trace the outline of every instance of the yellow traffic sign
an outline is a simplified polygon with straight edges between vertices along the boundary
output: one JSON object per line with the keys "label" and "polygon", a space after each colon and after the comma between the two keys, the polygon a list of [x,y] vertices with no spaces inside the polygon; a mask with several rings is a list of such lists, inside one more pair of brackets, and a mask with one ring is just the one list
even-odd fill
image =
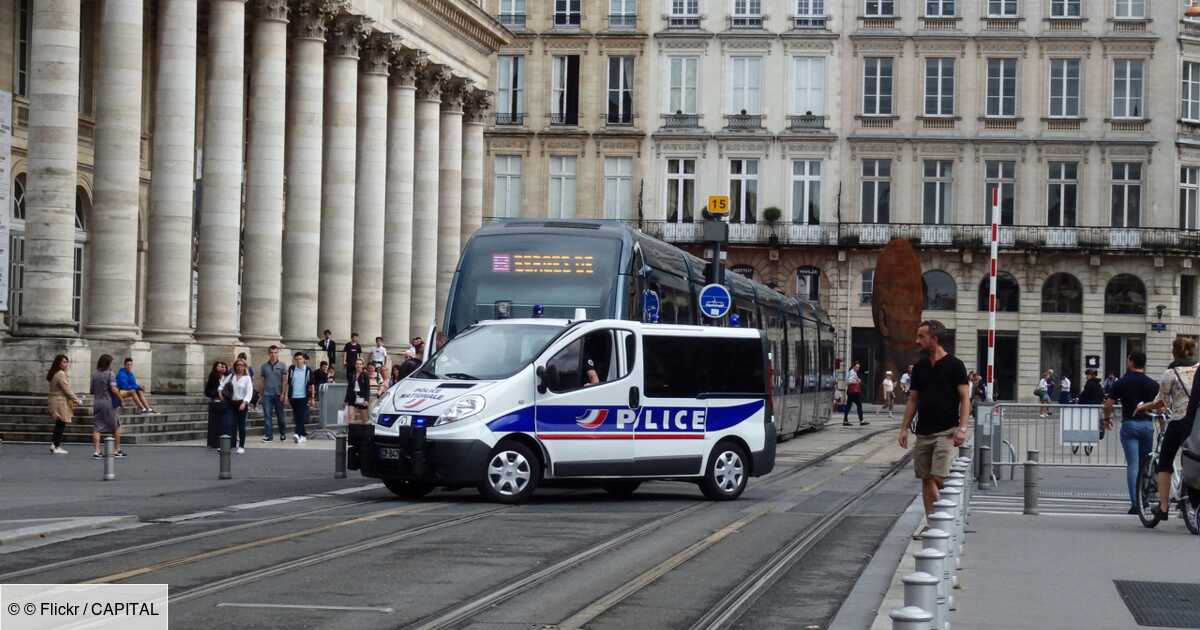
{"label": "yellow traffic sign", "polygon": [[728,195],[710,195],[708,198],[707,209],[710,214],[719,215],[724,215],[728,214],[730,210],[729,199]]}

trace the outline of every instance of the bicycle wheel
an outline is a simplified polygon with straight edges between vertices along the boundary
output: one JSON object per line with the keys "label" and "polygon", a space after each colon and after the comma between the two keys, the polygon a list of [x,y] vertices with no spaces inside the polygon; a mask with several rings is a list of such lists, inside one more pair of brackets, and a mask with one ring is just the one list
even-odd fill
{"label": "bicycle wheel", "polygon": [[1136,486],[1138,517],[1142,525],[1147,528],[1155,528],[1159,522],[1159,518],[1153,513],[1152,508],[1158,504],[1157,485],[1155,474],[1155,457],[1146,457],[1139,469]]}
{"label": "bicycle wheel", "polygon": [[1200,535],[1200,510],[1194,502],[1190,500],[1185,491],[1184,497],[1180,502],[1182,516],[1186,526],[1190,533],[1194,535]]}

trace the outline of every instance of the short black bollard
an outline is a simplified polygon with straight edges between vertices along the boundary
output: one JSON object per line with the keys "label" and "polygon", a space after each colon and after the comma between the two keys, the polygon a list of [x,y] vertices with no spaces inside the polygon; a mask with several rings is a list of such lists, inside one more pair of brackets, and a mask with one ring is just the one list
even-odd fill
{"label": "short black bollard", "polygon": [[105,481],[115,480],[114,441],[114,437],[110,436],[103,437],[103,474],[102,479]]}
{"label": "short black bollard", "polygon": [[232,479],[231,466],[231,436],[227,435],[220,435],[220,442],[219,473],[219,479]]}
{"label": "short black bollard", "polygon": [[983,490],[989,490],[995,487],[993,480],[993,470],[991,447],[986,445],[980,447],[980,461],[978,487]]}
{"label": "short black bollard", "polygon": [[1027,461],[1040,462],[1040,451],[1035,449],[1028,449],[1027,452]]}
{"label": "short black bollard", "polygon": [[340,433],[335,436],[335,464],[334,479],[342,479],[346,478],[346,445],[347,439],[345,434]]}
{"label": "short black bollard", "polygon": [[[1039,512],[1038,504],[1039,486],[1039,473],[1038,469],[1039,463],[1035,460],[1027,460],[1024,464],[1024,508],[1023,513],[1026,515],[1037,515]],[[1029,455],[1035,455],[1037,451],[1030,451]]]}

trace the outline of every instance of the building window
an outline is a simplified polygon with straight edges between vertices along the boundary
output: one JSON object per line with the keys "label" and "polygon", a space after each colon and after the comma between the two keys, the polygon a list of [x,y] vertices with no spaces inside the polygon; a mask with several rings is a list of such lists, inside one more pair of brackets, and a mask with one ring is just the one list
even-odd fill
{"label": "building window", "polygon": [[669,113],[687,114],[692,115],[697,114],[698,73],[699,57],[671,57],[670,62]]}
{"label": "building window", "polygon": [[629,157],[607,157],[604,164],[604,191],[605,219],[632,219],[632,181],[633,159]]}
{"label": "building window", "polygon": [[1018,0],[988,0],[987,9],[988,13],[988,17],[1015,17],[1019,16]]}
{"label": "building window", "polygon": [[1081,17],[1081,0],[1051,0],[1051,17]]}
{"label": "building window", "polygon": [[868,159],[862,161],[861,223],[877,223],[884,224],[890,222],[890,205],[891,161],[880,159]]}
{"label": "building window", "polygon": [[730,62],[731,92],[730,114],[746,113],[751,114],[761,114],[761,71],[762,59],[758,57],[731,57]]}
{"label": "building window", "polygon": [[1076,213],[1078,198],[1078,162],[1050,162],[1048,166],[1049,170],[1048,203],[1048,212],[1047,225],[1051,227],[1074,227],[1076,223]]}
{"label": "building window", "polygon": [[1183,166],[1180,170],[1179,221],[1180,230],[1193,230],[1200,229],[1200,217],[1197,212],[1200,208],[1200,167],[1190,166]]}
{"label": "building window", "polygon": [[26,186],[26,174],[22,173],[17,175],[14,179],[12,194],[12,220],[23,221],[26,219],[26,200],[25,196]]}
{"label": "building window", "polygon": [[695,193],[696,159],[673,158],[667,160],[667,214],[669,222],[689,223],[693,221],[693,215],[695,204]]}
{"label": "building window", "polygon": [[607,120],[609,124],[633,124],[633,102],[632,87],[634,83],[634,58],[630,56],[617,56],[608,58],[608,105]]}
{"label": "building window", "polygon": [[1141,197],[1142,191],[1142,165],[1138,163],[1112,163],[1111,212],[1112,227],[1119,228],[1140,228]]}
{"label": "building window", "polygon": [[1194,275],[1181,275],[1180,280],[1180,315],[1187,317],[1195,317],[1197,312],[1197,298],[1196,283],[1197,277]]}
{"label": "building window", "polygon": [[792,112],[797,115],[812,115],[823,116],[825,112],[825,77],[826,59],[822,57],[793,57],[793,87]]}
{"label": "building window", "polygon": [[797,290],[796,294],[799,299],[807,301],[815,302],[819,300],[820,285],[820,272],[816,267],[800,267],[796,272]]}
{"label": "building window", "polygon": [[1113,97],[1113,118],[1131,118],[1140,119],[1144,116],[1143,101],[1143,62],[1139,60],[1122,60],[1114,60]]}
{"label": "building window", "polygon": [[699,0],[671,0],[670,5],[670,11],[668,23],[670,27],[677,28],[696,28],[700,26],[699,4]]}
{"label": "building window", "polygon": [[501,124],[519,124],[525,111],[524,102],[524,57],[503,55],[498,57],[498,72],[496,110],[498,115],[497,122]]}
{"label": "building window", "polygon": [[1050,92],[1049,115],[1053,117],[1078,117],[1080,113],[1080,61],[1076,59],[1052,59],[1050,63]]}
{"label": "building window", "polygon": [[1145,286],[1139,278],[1130,274],[1119,274],[1111,279],[1105,288],[1105,314],[1143,315],[1146,313],[1146,293]]}
{"label": "building window", "polygon": [[995,191],[999,189],[1000,217],[1000,224],[1010,226],[1015,224],[1015,187],[1016,183],[1015,174],[1016,162],[990,160],[985,162],[986,193],[985,202],[985,223],[992,223],[993,197]]}
{"label": "building window", "polygon": [[987,63],[986,102],[986,115],[994,117],[1012,117],[1016,115],[1017,68],[1017,59],[988,59]]}
{"label": "building window", "polygon": [[934,270],[924,273],[922,279],[924,300],[923,305],[923,310],[955,311],[957,302],[957,286],[952,276],[944,271]]}
{"label": "building window", "polygon": [[526,7],[525,0],[500,0],[499,21],[506,26],[519,28],[523,28],[526,23]]}
{"label": "building window", "polygon": [[1182,110],[1181,115],[1183,119],[1191,121],[1200,121],[1200,62],[1184,62],[1182,70]]}
{"label": "building window", "polygon": [[952,178],[953,162],[943,160],[925,160],[923,166],[923,223],[933,225],[948,224],[952,205]]}
{"label": "building window", "polygon": [[5,315],[5,322],[11,329],[15,323],[23,314],[23,294],[25,259],[24,252],[24,232],[15,230],[10,233],[9,244],[9,266],[8,270],[9,286],[9,307]]}
{"label": "building window", "polygon": [[730,170],[729,187],[732,206],[729,221],[733,223],[744,223],[751,224],[756,223],[758,200],[758,172],[759,161],[755,159],[731,159],[730,164]]}
{"label": "building window", "polygon": [[[997,276],[996,305],[996,312],[1019,312],[1019,299],[1020,295],[1019,286],[1015,278],[1007,272],[999,272]],[[990,276],[985,276],[979,285],[978,311],[987,312],[990,295]]]}
{"label": "building window", "polygon": [[1117,19],[1142,19],[1146,17],[1146,4],[1145,0],[1115,0],[1115,10],[1114,14]]}
{"label": "building window", "polygon": [[952,116],[954,112],[954,60],[950,58],[935,58],[926,60],[925,83],[925,116]]}
{"label": "building window", "polygon": [[873,17],[890,17],[895,15],[894,7],[895,3],[894,0],[865,0],[865,15]]}
{"label": "building window", "polygon": [[31,64],[31,49],[30,44],[32,37],[32,0],[18,0],[17,18],[18,22],[17,43],[16,75],[15,79],[16,95],[25,97],[29,96],[29,80]]}
{"label": "building window", "polygon": [[578,120],[579,56],[553,56],[552,61],[552,72],[551,83],[552,87],[551,124],[568,125],[578,125]]}
{"label": "building window", "polygon": [[796,0],[796,26],[820,27],[825,25],[825,0]]}
{"label": "building window", "polygon": [[576,205],[576,156],[550,156],[550,206],[549,217],[557,219],[574,218]]}
{"label": "building window", "polygon": [[500,155],[495,158],[494,206],[493,211],[496,217],[514,217],[520,215],[522,161],[521,157],[516,155]]}
{"label": "building window", "polygon": [[83,188],[77,186],[75,205],[75,241],[73,251],[74,256],[73,261],[72,312],[73,320],[77,326],[82,322],[82,311],[85,271],[85,254],[84,250],[87,239],[88,218],[91,210],[90,200]]}
{"label": "building window", "polygon": [[818,160],[793,160],[792,165],[792,221],[799,224],[816,225],[820,224],[821,196],[821,174],[822,162]]}
{"label": "building window", "polygon": [[555,0],[554,23],[555,27],[578,27],[581,23],[581,0]]}
{"label": "building window", "polygon": [[763,23],[762,6],[761,0],[734,0],[734,7],[732,17],[732,27],[761,27]]}
{"label": "building window", "polygon": [[1082,314],[1083,290],[1081,282],[1073,275],[1069,273],[1054,273],[1044,282],[1042,290],[1042,312],[1056,314]]}
{"label": "building window", "polygon": [[863,270],[861,274],[860,304],[865,305],[870,304],[873,298],[874,278],[875,273],[874,269]]}
{"label": "building window", "polygon": [[636,0],[610,0],[609,19],[609,24],[610,28],[632,28],[636,27],[637,21],[637,11]]}
{"label": "building window", "polygon": [[926,0],[925,13],[926,17],[954,17],[956,14],[955,0]]}
{"label": "building window", "polygon": [[866,58],[864,65],[863,115],[892,115],[893,85],[893,60],[889,58]]}

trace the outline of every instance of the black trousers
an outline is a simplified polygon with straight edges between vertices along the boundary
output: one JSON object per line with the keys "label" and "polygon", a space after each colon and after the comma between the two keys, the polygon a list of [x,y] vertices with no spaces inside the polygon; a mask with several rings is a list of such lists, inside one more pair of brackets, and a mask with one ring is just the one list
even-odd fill
{"label": "black trousers", "polygon": [[844,423],[848,422],[848,419],[851,405],[857,405],[857,410],[858,418],[861,423],[863,420],[863,410],[862,406],[861,393],[856,393],[852,394],[848,394],[846,409],[844,415]]}
{"label": "black trousers", "polygon": [[52,445],[57,448],[61,445],[65,429],[66,423],[61,420],[56,420],[52,435]]}

